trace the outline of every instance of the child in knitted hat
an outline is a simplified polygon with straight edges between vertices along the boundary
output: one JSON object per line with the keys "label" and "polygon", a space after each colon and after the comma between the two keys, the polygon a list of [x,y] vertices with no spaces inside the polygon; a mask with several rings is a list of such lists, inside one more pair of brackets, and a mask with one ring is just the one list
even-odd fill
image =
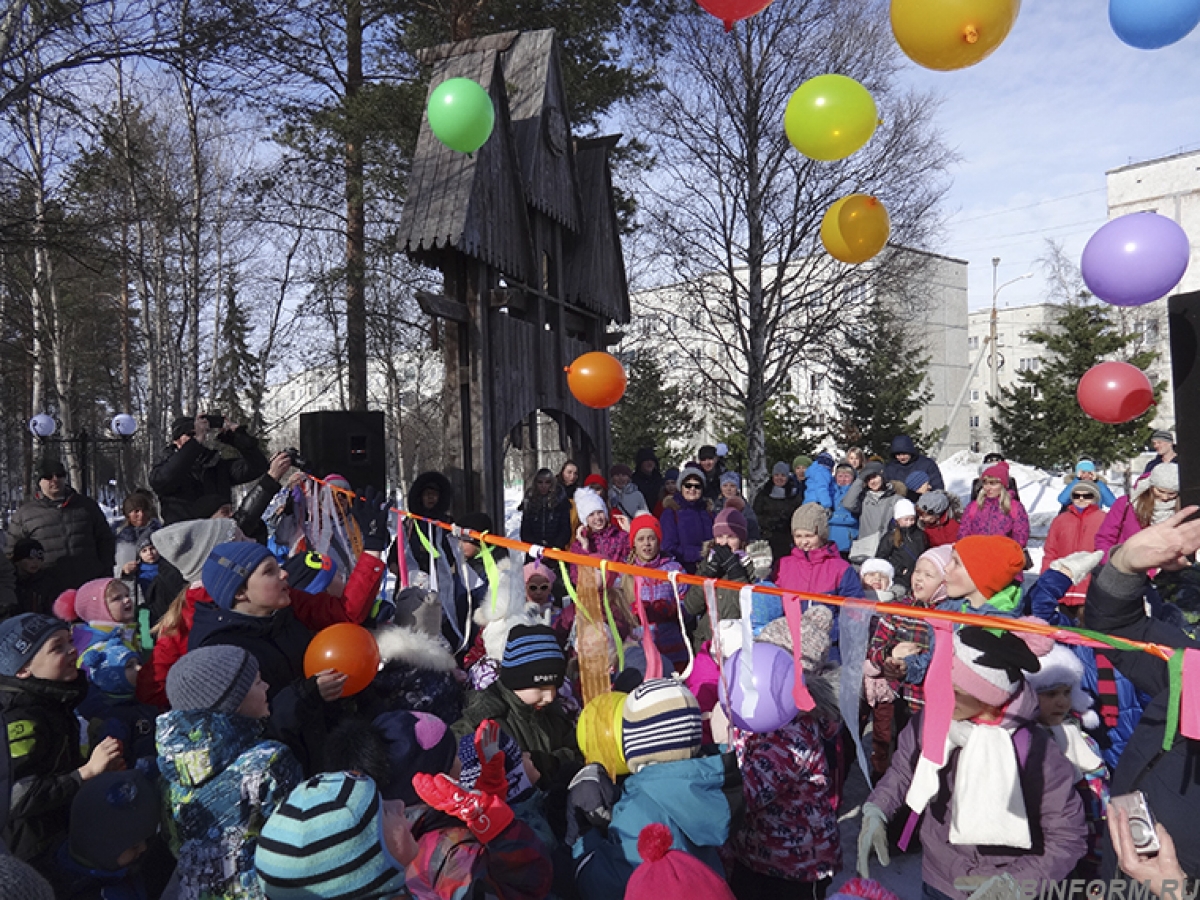
{"label": "child in knitted hat", "polygon": [[[773,560],[769,543],[765,541],[748,542],[749,527],[745,516],[728,504],[717,514],[713,528],[713,540],[704,545],[696,572],[701,577],[746,584],[759,581],[769,576]],[[714,634],[705,591],[702,585],[690,585],[684,599],[685,611],[694,617],[693,642],[699,653]],[[716,591],[717,613],[720,621],[731,623],[741,618],[739,591],[718,587]],[[736,626],[726,625],[721,629],[730,629]]]}
{"label": "child in knitted hat", "polygon": [[725,881],[709,868],[685,852],[671,848],[675,838],[667,826],[657,823],[645,825],[638,837],[637,850],[642,862],[630,877],[625,893],[626,900],[735,900],[735,896]]}
{"label": "child in knitted hat", "polygon": [[111,634],[117,633],[130,648],[136,651],[140,650],[135,620],[136,614],[129,588],[120,578],[100,578],[87,582],[77,589],[69,589],[61,594],[54,603],[54,614],[65,622],[74,623],[71,628],[72,641],[81,657],[88,647],[95,643],[106,641]]}
{"label": "child in knitted hat", "polygon": [[983,470],[978,492],[969,504],[961,520],[959,531],[960,538],[974,535],[1009,536],[1023,549],[1029,541],[1029,521],[1025,508],[1009,488],[1010,474],[1007,463],[1000,461]]}
{"label": "child in knitted hat", "polygon": [[958,540],[960,524],[957,517],[959,500],[945,491],[931,491],[920,496],[916,503],[918,521],[927,538],[930,547],[936,547],[954,543]]}
{"label": "child in knitted hat", "polygon": [[405,867],[416,858],[417,848],[406,820],[404,803],[384,800],[371,777],[353,771],[322,774],[297,785],[263,827],[255,853],[255,864],[266,900],[314,900],[352,897],[356,900],[389,900],[409,897],[405,887]]}
{"label": "child in knitted hat", "polygon": [[452,727],[457,738],[473,733],[484,719],[495,719],[517,742],[523,751],[530,754],[534,765],[547,784],[556,784],[561,777],[568,780],[582,761],[576,742],[574,725],[556,697],[566,672],[566,658],[553,631],[546,626],[517,624],[510,630],[501,665],[499,678],[483,690],[469,695],[464,716]]}
{"label": "child in knitted hat", "polygon": [[1091,728],[1099,724],[1097,714],[1092,710],[1093,700],[1082,688],[1084,665],[1071,647],[1057,643],[1050,653],[1041,658],[1039,671],[1028,676],[1027,680],[1037,695],[1039,705],[1038,722],[1047,730],[1074,768],[1076,788],[1084,807],[1088,830],[1087,853],[1079,862],[1072,876],[1088,880],[1098,876],[1100,868],[1101,844],[1104,832],[1109,794],[1109,772],[1096,741],[1083,730],[1086,722]]}
{"label": "child in knitted hat", "polygon": [[[572,502],[580,523],[575,532],[569,551],[617,562],[624,562],[628,557],[631,548],[628,534],[610,519],[608,507],[601,495],[588,487],[577,489]],[[578,566],[572,565],[570,569],[571,579],[577,583],[580,577]],[[608,586],[612,590],[616,580],[616,573],[609,573]]]}
{"label": "child in knitted hat", "polygon": [[82,782],[123,765],[120,743],[111,737],[96,744],[86,764],[80,750],[79,727],[74,710],[86,693],[88,684],[76,665],[76,654],[66,623],[57,618],[27,613],[0,622],[0,716],[6,729],[12,803],[0,837],[13,854],[49,874],[53,850],[67,835],[69,803]]}
{"label": "child in knitted hat", "polygon": [[[1036,724],[1039,703],[1024,677],[1041,668],[1034,648],[1046,654],[1053,643],[1043,637],[1024,640],[1013,632],[964,627],[955,634],[951,672],[955,701],[947,734],[941,739],[926,732],[924,717],[936,714],[927,707],[903,729],[893,762],[864,805],[858,850],[858,873],[866,878],[872,849],[884,865],[888,864],[887,820],[906,805],[911,811],[909,827],[921,812],[922,873],[927,895],[962,900],[972,897],[1019,898],[1024,884],[1036,880],[1040,892],[1045,884],[1066,878],[1085,851],[1086,829],[1082,805],[1074,786],[1074,769],[1047,732]],[[937,740],[939,753],[933,753],[926,740]]]}
{"label": "child in knitted hat", "polygon": [[157,707],[137,702],[134,690],[141,667],[139,656],[126,646],[116,634],[106,642],[94,644],[81,657],[81,665],[89,674],[90,686],[86,697],[77,709],[78,714],[87,724],[88,745],[93,747],[110,735],[122,743],[126,767],[155,775],[155,720],[158,714]]}
{"label": "child in knitted hat", "polygon": [[959,611],[1013,618],[1021,614],[1022,586],[1016,580],[1025,567],[1025,555],[1020,545],[1009,537],[976,535],[961,538],[953,546],[953,552],[945,570],[946,590],[948,599],[943,606]]}
{"label": "child in knitted hat", "polygon": [[16,575],[15,589],[19,611],[50,614],[55,597],[50,582],[43,570],[45,559],[44,546],[34,538],[22,538],[14,543],[11,548],[11,559]]}
{"label": "child in knitted hat", "polygon": [[[624,574],[619,581],[626,608],[622,611],[633,624],[647,630],[655,647],[668,665],[678,672],[684,671],[691,657],[685,635],[685,624],[687,620],[682,609],[682,600],[688,589],[684,584],[672,585],[669,581],[650,578],[639,579]],[[626,562],[636,566],[668,572],[683,572],[683,565],[662,552],[662,529],[658,520],[646,513],[633,518],[630,529],[632,551]]]}
{"label": "child in knitted hat", "polygon": [[917,560],[930,546],[925,532],[918,526],[915,506],[912,501],[902,498],[897,500],[893,508],[894,527],[881,540],[876,556],[889,562],[894,570],[894,582],[906,591],[909,587],[912,570]]}
{"label": "child in knitted hat", "polygon": [[157,719],[158,768],[166,785],[168,811],[174,823],[180,898],[258,897],[261,891],[254,863],[256,839],[264,824],[302,777],[300,765],[286,745],[263,739],[263,721],[269,716],[267,689],[254,656],[238,646],[211,646],[190,651],[171,668],[166,687],[172,709]]}
{"label": "child in knitted hat", "polygon": [[699,757],[702,737],[701,713],[696,700],[682,683],[673,679],[651,679],[640,684],[625,701],[622,719],[622,746],[631,775],[625,779],[621,796],[612,809],[611,821],[606,834],[597,828],[586,832],[575,844],[574,855],[583,861],[577,872],[577,884],[582,900],[605,900],[622,896],[641,857],[636,846],[643,827],[653,822],[664,824],[673,836],[673,846],[698,859],[719,876],[725,874],[717,850],[729,839],[733,813],[727,791],[737,790],[741,778],[732,755]]}

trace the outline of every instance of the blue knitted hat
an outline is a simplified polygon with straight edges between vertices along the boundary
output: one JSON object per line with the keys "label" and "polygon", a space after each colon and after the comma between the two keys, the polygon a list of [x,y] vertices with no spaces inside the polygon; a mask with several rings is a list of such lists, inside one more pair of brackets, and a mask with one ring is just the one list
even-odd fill
{"label": "blue knitted hat", "polygon": [[929,483],[930,480],[927,472],[920,470],[913,470],[905,479],[905,484],[908,489],[915,492],[921,488],[924,484]]}
{"label": "blue knitted hat", "polygon": [[235,596],[258,566],[271,556],[270,550],[260,544],[249,542],[231,542],[218,545],[212,550],[203,566],[201,579],[205,590],[217,605],[225,609],[232,609]]}
{"label": "blue knitted hat", "polygon": [[138,659],[137,653],[122,642],[120,632],[110,636],[106,641],[94,644],[87,648],[81,658],[80,663],[87,673],[90,681],[103,693],[119,697],[133,696],[134,688],[126,676],[126,667],[130,659]]}
{"label": "blue knitted hat", "polygon": [[54,617],[32,613],[25,613],[0,622],[0,675],[13,677],[30,662],[44,643],[58,630],[68,630],[70,626],[65,622]]}
{"label": "blue knitted hat", "polygon": [[354,898],[358,900],[383,900],[402,893],[405,885],[404,867],[390,855],[383,836],[382,798],[370,777],[353,773],[326,773],[299,784],[265,823],[257,842],[255,865],[268,900],[317,900],[321,898]]}
{"label": "blue knitted hat", "polygon": [[499,679],[504,686],[513,691],[539,687],[558,687],[562,683],[566,669],[566,659],[554,633],[547,625],[516,625],[510,631],[501,663]]}

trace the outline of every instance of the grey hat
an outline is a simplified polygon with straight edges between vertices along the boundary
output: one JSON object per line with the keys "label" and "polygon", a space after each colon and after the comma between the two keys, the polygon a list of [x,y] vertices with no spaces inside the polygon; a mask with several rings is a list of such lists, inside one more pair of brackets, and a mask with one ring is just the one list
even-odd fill
{"label": "grey hat", "polygon": [[1174,438],[1172,433],[1166,430],[1157,430],[1152,433],[1150,440],[1152,441],[1157,440],[1163,440],[1174,444]]}
{"label": "grey hat", "polygon": [[0,625],[0,675],[13,677],[31,661],[38,651],[55,632],[69,629],[69,624],[59,618],[33,613],[25,613],[3,621]]}
{"label": "grey hat", "polygon": [[1071,491],[1072,495],[1077,492],[1081,491],[1085,491],[1091,494],[1093,498],[1097,503],[1101,502],[1102,498],[1100,490],[1094,483],[1084,480],[1079,480],[1071,486]]}
{"label": "grey hat", "polygon": [[2,853],[0,857],[0,896],[7,900],[54,900],[54,892],[49,883],[31,866],[7,853]]}
{"label": "grey hat", "polygon": [[166,691],[172,709],[184,711],[204,710],[228,714],[235,714],[253,685],[260,669],[256,658],[240,647],[218,645],[190,650],[172,666],[167,676]]}
{"label": "grey hat", "polygon": [[791,529],[793,533],[800,530],[812,532],[817,535],[822,542],[828,541],[829,531],[829,517],[828,510],[820,504],[815,502],[810,502],[802,505],[794,512],[791,521]]}
{"label": "grey hat", "polygon": [[772,475],[788,475],[791,473],[791,469],[785,461],[777,461],[772,468]]}
{"label": "grey hat", "polygon": [[154,545],[162,557],[177,568],[185,580],[189,584],[200,580],[204,564],[214,548],[220,544],[235,540],[237,525],[233,519],[204,519],[177,523],[157,530],[154,534]]}
{"label": "grey hat", "polygon": [[1149,479],[1149,486],[1158,488],[1161,490],[1179,493],[1179,469],[1177,463],[1161,463],[1152,469]]}
{"label": "grey hat", "polygon": [[918,510],[941,516],[950,508],[950,501],[948,496],[944,491],[935,490],[921,495],[916,505]]}

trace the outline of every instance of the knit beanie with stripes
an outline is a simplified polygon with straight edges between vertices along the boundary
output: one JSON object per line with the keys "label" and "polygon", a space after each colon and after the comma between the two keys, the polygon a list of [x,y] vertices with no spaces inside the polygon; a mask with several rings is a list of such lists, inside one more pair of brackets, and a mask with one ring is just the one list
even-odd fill
{"label": "knit beanie with stripes", "polygon": [[551,628],[541,625],[519,625],[514,626],[510,631],[501,662],[499,681],[512,692],[529,688],[556,687],[561,686],[566,670],[566,659],[555,635]]}
{"label": "knit beanie with stripes", "polygon": [[298,785],[264,824],[257,842],[255,864],[268,900],[332,900],[339,897],[360,900],[384,900],[401,894],[405,884],[404,867],[388,853],[383,832],[382,800],[373,780],[363,775],[342,772],[322,774]]}
{"label": "knit beanie with stripes", "polygon": [[630,694],[624,705],[622,744],[628,766],[632,774],[651,764],[678,761],[693,758],[698,754],[703,740],[701,711],[696,699],[683,683],[671,678],[646,680]]}

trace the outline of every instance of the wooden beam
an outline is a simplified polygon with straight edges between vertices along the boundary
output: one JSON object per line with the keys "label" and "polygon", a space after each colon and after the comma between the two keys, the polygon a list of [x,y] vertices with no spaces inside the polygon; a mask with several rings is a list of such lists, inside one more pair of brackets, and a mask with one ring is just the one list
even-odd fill
{"label": "wooden beam", "polygon": [[466,305],[445,295],[435,294],[418,290],[416,294],[416,298],[422,310],[429,315],[442,318],[461,323],[465,323],[470,320],[469,311]]}

